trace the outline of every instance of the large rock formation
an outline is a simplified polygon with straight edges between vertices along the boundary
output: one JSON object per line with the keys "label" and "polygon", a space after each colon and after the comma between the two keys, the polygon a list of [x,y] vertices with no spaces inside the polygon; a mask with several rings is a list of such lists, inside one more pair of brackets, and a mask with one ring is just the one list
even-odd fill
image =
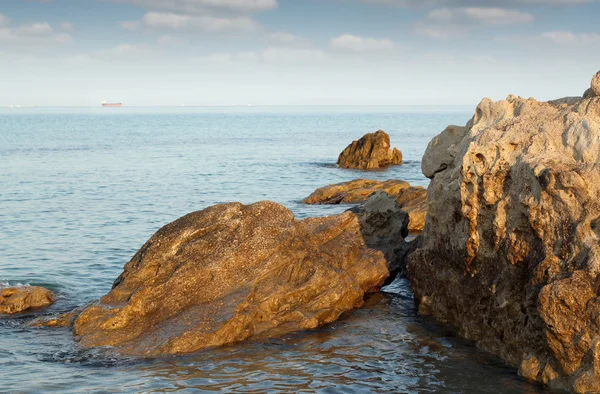
{"label": "large rock formation", "polygon": [[[401,245],[406,232],[407,218],[391,197],[380,194],[372,197],[363,207],[331,217],[296,220],[288,209],[273,202],[262,202],[246,206],[236,203],[218,205],[183,217],[159,230],[137,253],[114,284],[113,289],[96,304],[86,308],[74,321],[74,333],[83,347],[113,346],[123,354],[149,356],[190,352],[246,339],[278,336],[297,330],[312,329],[335,320],[342,313],[362,305],[364,294],[379,290],[396,266],[395,245]],[[54,325],[61,325],[69,320],[69,316],[47,322]]]}
{"label": "large rock formation", "polygon": [[402,153],[396,148],[391,149],[390,140],[389,135],[382,130],[367,134],[358,140],[353,142],[339,155],[337,163],[341,168],[363,169],[366,170],[382,168],[391,165],[397,165],[402,164]]}
{"label": "large rock formation", "polygon": [[519,367],[523,376],[552,386],[579,392],[600,392],[600,202],[600,98],[569,98],[548,102],[541,102],[509,96],[505,101],[495,102],[485,99],[478,106],[474,117],[463,127],[450,127],[430,142],[423,161],[423,173],[432,179],[429,189],[429,212],[420,246],[409,258],[408,273],[420,312],[456,326],[462,336],[476,341],[479,346],[501,356],[512,365]]}
{"label": "large rock formation", "polygon": [[365,201],[369,196],[378,191],[382,191],[395,198],[401,209],[409,214],[409,223],[408,228],[410,232],[422,232],[426,217],[428,204],[427,197],[427,191],[422,187],[411,187],[409,183],[401,180],[390,180],[383,182],[381,181],[362,179],[357,180],[326,186],[318,189],[302,201],[305,204],[346,204],[361,203]]}
{"label": "large rock formation", "polygon": [[21,286],[15,287],[0,288],[0,314],[13,314],[22,312],[34,308],[39,308],[48,306],[54,303],[56,297],[51,291],[41,287],[33,286]]}

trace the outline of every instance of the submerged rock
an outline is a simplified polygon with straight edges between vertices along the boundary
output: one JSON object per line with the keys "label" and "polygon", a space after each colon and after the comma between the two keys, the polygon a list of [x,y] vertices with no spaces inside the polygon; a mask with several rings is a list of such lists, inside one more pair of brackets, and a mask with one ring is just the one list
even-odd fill
{"label": "submerged rock", "polygon": [[381,181],[362,179],[326,186],[318,189],[302,201],[305,204],[346,204],[361,203],[365,201],[369,196],[378,191],[382,191],[395,198],[400,208],[409,214],[409,219],[408,230],[411,232],[419,232],[423,230],[428,207],[427,192],[423,187],[411,187],[407,181],[395,180]]}
{"label": "submerged rock", "polygon": [[358,140],[351,143],[339,156],[337,163],[341,168],[363,169],[366,170],[382,168],[391,165],[398,165],[402,164],[402,153],[396,148],[391,149],[390,140],[389,135],[382,130],[376,132],[367,134]]}
{"label": "submerged rock", "polygon": [[54,303],[56,298],[53,292],[45,288],[34,286],[20,286],[18,287],[0,288],[0,314],[13,314],[25,311],[34,308],[39,308],[48,306]]}
{"label": "submerged rock", "polygon": [[479,104],[475,115],[465,128],[453,127],[430,142],[423,161],[423,173],[432,179],[429,189],[429,214],[420,244],[409,258],[408,273],[420,313],[430,314],[439,320],[454,325],[462,336],[476,341],[479,346],[502,357],[525,377],[555,387],[583,393],[600,390],[600,221],[600,101],[596,99],[568,99],[545,103],[510,96],[506,101],[495,102],[485,99]]}
{"label": "submerged rock", "polygon": [[312,329],[335,320],[343,313],[362,305],[364,295],[379,289],[390,275],[390,270],[397,270],[392,244],[402,244],[407,222],[406,216],[388,196],[376,195],[360,209],[331,217],[296,220],[290,210],[274,202],[261,202],[250,205],[232,203],[214,206],[185,216],[159,230],[136,254],[115,282],[112,290],[97,303],[86,308],[74,321],[74,334],[83,347],[113,346],[123,354],[145,356],[184,353],[252,338],[276,337],[298,330]]}

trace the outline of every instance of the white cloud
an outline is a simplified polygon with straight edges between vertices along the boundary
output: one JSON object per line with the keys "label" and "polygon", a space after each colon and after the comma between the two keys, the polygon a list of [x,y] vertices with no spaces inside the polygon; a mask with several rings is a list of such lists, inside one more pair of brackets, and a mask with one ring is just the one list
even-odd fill
{"label": "white cloud", "polygon": [[150,10],[158,10],[192,14],[204,13],[208,10],[221,10],[239,12],[251,12],[271,10],[277,8],[279,4],[278,0],[122,0]]}
{"label": "white cloud", "polygon": [[594,2],[599,0],[486,0],[485,2],[481,0],[362,0],[368,3],[377,5],[401,7],[433,7],[431,6],[454,7],[472,6],[481,7],[507,7],[530,6],[566,6],[586,4]]}
{"label": "white cloud", "polygon": [[501,25],[525,23],[532,22],[534,18],[531,14],[519,11],[499,8],[466,7],[457,9],[444,8],[433,10],[429,13],[426,19],[428,22],[437,23],[471,25]]}
{"label": "white cloud", "polygon": [[508,25],[529,23],[534,21],[534,17],[529,13],[501,8],[467,7],[459,8],[441,8],[430,11],[424,20],[416,23],[412,28],[416,34],[435,39],[444,39],[463,36],[467,34],[470,29],[480,26]]}
{"label": "white cloud", "polygon": [[73,41],[73,37],[69,34],[56,31],[48,22],[42,22],[30,24],[26,24],[12,27],[10,21],[5,15],[0,14],[0,44],[9,45],[15,48],[20,48],[32,45],[43,45],[66,44]]}
{"label": "white cloud", "polygon": [[122,27],[129,30],[138,30],[142,28],[162,30],[194,30],[210,32],[239,31],[252,31],[261,29],[261,25],[252,19],[247,17],[218,17],[210,15],[187,15],[168,12],[156,12],[152,11],[145,14],[140,21],[129,21],[120,23]]}
{"label": "white cloud", "polygon": [[181,37],[174,36],[168,35],[164,35],[157,38],[157,42],[159,45],[166,46],[177,46],[185,44],[189,42],[188,40]]}
{"label": "white cloud", "polygon": [[61,24],[60,27],[61,30],[70,32],[74,31],[74,27],[72,23],[70,22],[65,22]]}
{"label": "white cloud", "polygon": [[120,61],[143,60],[157,55],[158,53],[151,47],[147,45],[139,45],[127,44],[123,43],[113,47],[96,51],[83,55],[83,58],[100,60],[105,61]]}
{"label": "white cloud", "polygon": [[46,22],[42,23],[38,23],[27,25],[22,25],[14,29],[15,34],[19,35],[28,36],[41,36],[51,34],[54,32],[53,28]]}
{"label": "white cloud", "polygon": [[9,24],[10,22],[9,20],[4,14],[0,13],[0,26],[4,26]]}
{"label": "white cloud", "polygon": [[592,33],[578,33],[566,31],[554,31],[550,32],[545,32],[537,35],[523,36],[506,36],[498,37],[497,41],[510,43],[514,45],[520,45],[532,48],[543,49],[551,47],[556,48],[563,48],[576,50],[585,47],[596,48],[600,43],[600,33],[590,32]]}
{"label": "white cloud", "polygon": [[207,61],[213,64],[225,66],[243,66],[252,63],[260,63],[274,65],[302,65],[322,63],[330,60],[330,57],[323,51],[318,49],[285,47],[277,47],[273,46],[257,52],[216,53],[203,57],[197,57],[193,60],[203,63]]}
{"label": "white cloud", "polygon": [[330,43],[331,47],[337,50],[356,52],[367,52],[388,51],[394,49],[395,45],[393,41],[389,39],[382,39],[363,37],[350,34],[344,34],[332,39]]}
{"label": "white cloud", "polygon": [[310,44],[309,40],[303,37],[298,36],[287,32],[279,31],[274,32],[266,33],[266,37],[272,40],[283,44],[292,45],[303,45],[305,46]]}

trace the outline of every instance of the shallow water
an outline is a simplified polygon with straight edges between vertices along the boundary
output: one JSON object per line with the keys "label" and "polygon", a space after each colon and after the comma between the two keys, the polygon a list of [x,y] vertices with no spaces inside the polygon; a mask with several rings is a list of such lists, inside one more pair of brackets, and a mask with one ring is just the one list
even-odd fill
{"label": "shallow water", "polygon": [[[287,205],[299,218],[340,213],[346,206],[304,206],[299,202],[317,187],[358,178],[401,179],[426,187],[428,181],[420,173],[420,159],[430,139],[448,124],[464,124],[472,114],[469,107],[294,107],[264,108],[234,108],[0,109],[0,283],[26,283],[45,286],[57,292],[60,299],[50,312],[64,311],[104,295],[131,256],[159,227],[183,215],[220,202],[271,200]],[[408,283],[399,280],[384,293],[370,296],[365,307],[326,327],[265,342],[250,342],[201,352],[191,356],[150,360],[116,359],[99,351],[80,351],[67,330],[29,329],[20,326],[29,315],[0,319],[0,392],[195,392],[223,390],[229,392],[299,391],[344,392],[542,392],[541,388],[523,381],[499,360],[452,336],[449,331],[415,314]],[[371,173],[338,169],[333,166],[340,151],[354,139],[377,129],[385,129],[404,154],[405,165]]]}

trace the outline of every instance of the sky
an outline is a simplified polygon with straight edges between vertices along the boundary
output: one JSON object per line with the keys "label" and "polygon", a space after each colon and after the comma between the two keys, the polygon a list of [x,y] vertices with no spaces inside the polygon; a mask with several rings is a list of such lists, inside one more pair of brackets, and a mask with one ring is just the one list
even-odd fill
{"label": "sky", "polygon": [[511,94],[543,100],[583,94],[595,72],[600,70],[600,0],[192,0],[0,0],[0,106],[96,106],[102,101],[121,102],[129,106],[198,105],[475,105],[484,97],[500,100]]}

